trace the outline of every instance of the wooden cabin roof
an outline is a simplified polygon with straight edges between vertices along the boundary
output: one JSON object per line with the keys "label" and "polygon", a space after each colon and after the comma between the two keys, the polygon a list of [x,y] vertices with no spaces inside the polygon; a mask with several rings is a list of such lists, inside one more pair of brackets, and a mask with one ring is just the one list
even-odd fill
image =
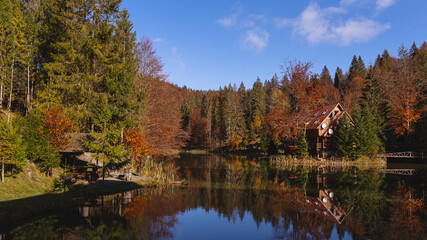
{"label": "wooden cabin roof", "polygon": [[338,103],[335,104],[327,105],[319,107],[313,110],[304,113],[304,121],[306,124],[306,129],[318,129],[319,127],[325,120],[336,107],[337,107],[341,110],[339,114],[340,116],[344,110],[343,110],[342,106]]}
{"label": "wooden cabin roof", "polygon": [[84,143],[84,139],[90,135],[89,133],[69,133],[68,135],[70,138],[70,142],[62,148],[61,152],[65,152],[63,153],[70,152],[88,152]]}

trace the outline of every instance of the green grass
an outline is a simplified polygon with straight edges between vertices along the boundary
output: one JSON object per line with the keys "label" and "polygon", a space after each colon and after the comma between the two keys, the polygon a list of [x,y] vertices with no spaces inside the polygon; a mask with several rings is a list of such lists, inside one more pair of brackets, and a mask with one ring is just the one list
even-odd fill
{"label": "green grass", "polygon": [[[48,177],[43,174],[32,164],[28,163],[26,167],[24,167],[24,171],[16,175],[12,176],[5,177],[5,182],[0,184],[0,202],[10,200],[29,197],[38,195],[46,193],[51,190],[52,183],[53,179],[52,177]],[[27,177],[25,172],[29,170],[32,172],[32,178]]]}

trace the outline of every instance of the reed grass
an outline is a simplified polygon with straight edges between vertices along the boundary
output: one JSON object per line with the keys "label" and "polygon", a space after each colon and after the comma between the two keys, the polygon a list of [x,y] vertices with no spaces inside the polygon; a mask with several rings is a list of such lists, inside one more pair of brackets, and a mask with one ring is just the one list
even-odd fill
{"label": "reed grass", "polygon": [[333,158],[325,160],[321,160],[314,158],[310,157],[303,159],[298,159],[292,156],[286,155],[276,155],[274,156],[270,156],[269,162],[270,166],[275,168],[282,169],[291,170],[301,166],[309,168],[325,167],[340,168],[345,168],[354,167],[358,168],[362,170],[369,169],[382,169],[387,167],[387,163],[386,159],[382,158],[375,158],[363,157],[352,161],[350,160],[346,160]]}

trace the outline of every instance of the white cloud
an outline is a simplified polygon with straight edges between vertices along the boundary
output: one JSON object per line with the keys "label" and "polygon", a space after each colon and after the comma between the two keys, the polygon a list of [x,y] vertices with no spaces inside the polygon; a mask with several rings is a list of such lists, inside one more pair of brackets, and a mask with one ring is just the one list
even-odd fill
{"label": "white cloud", "polygon": [[255,29],[248,30],[243,40],[243,45],[244,47],[249,49],[253,49],[259,52],[265,48],[268,44],[269,40],[269,33],[259,28],[253,28]]}
{"label": "white cloud", "polygon": [[292,20],[287,18],[281,18],[277,17],[274,19],[274,23],[277,29],[278,27],[279,29],[287,26],[291,24],[292,22]]}
{"label": "white cloud", "polygon": [[229,27],[227,28],[234,26],[237,22],[237,17],[236,15],[232,15],[230,16],[225,18],[219,19],[217,20],[217,24],[218,23],[225,27]]}
{"label": "white cloud", "polygon": [[380,11],[384,10],[389,7],[395,4],[396,0],[376,0],[376,9]]}
{"label": "white cloud", "polygon": [[181,59],[180,55],[178,53],[178,48],[176,47],[172,47],[171,50],[172,54],[174,57],[174,58],[173,62],[177,64],[180,68],[180,69],[184,71],[186,70],[186,66],[184,62]]}
{"label": "white cloud", "polygon": [[242,25],[245,27],[254,27],[257,23],[258,22],[263,22],[263,23],[267,22],[267,20],[265,16],[263,15],[250,14],[246,19],[246,20],[243,21]]}
{"label": "white cloud", "polygon": [[354,42],[359,43],[366,42],[374,38],[386,30],[390,28],[390,24],[381,24],[372,20],[368,19],[362,19],[360,20],[349,20],[344,24],[333,28],[332,31],[336,36],[337,39],[341,45],[348,45]]}
{"label": "white cloud", "polygon": [[164,39],[160,38],[157,38],[153,40],[153,43],[157,43],[164,42]]}
{"label": "white cloud", "polygon": [[[295,19],[284,21],[285,24],[293,26],[293,33],[305,37],[310,44],[326,43],[344,46],[354,43],[368,42],[386,30],[390,28],[390,24],[382,24],[374,20],[363,18],[343,20],[336,15],[346,13],[346,9],[342,7],[331,7],[322,9],[315,3],[310,3],[304,11]],[[347,0],[345,3],[341,2],[341,4],[351,4],[355,1]]]}

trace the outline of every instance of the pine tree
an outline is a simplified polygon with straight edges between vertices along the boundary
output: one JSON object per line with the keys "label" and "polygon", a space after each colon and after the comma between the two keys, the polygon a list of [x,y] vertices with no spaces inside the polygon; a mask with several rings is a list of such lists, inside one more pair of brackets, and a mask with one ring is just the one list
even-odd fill
{"label": "pine tree", "polygon": [[9,124],[3,116],[0,116],[0,159],[2,171],[2,182],[4,182],[4,171],[5,165],[12,169],[12,172],[15,173],[21,171],[23,166],[25,165],[25,154],[24,149],[22,145],[21,135],[18,127],[14,124]]}
{"label": "pine tree", "polygon": [[363,89],[361,101],[361,107],[366,111],[365,115],[368,119],[368,122],[372,121],[372,129],[376,143],[374,143],[373,148],[378,152],[383,151],[383,143],[386,139],[385,135],[386,127],[386,116],[387,108],[383,95],[384,95],[383,91],[380,87],[377,79],[375,75],[375,68],[371,67],[368,72],[366,82],[365,88]]}
{"label": "pine tree", "polygon": [[368,156],[376,154],[382,151],[382,144],[379,137],[378,128],[375,123],[373,116],[369,110],[365,109],[361,110],[360,108],[355,108],[353,115],[355,135],[356,141],[355,140],[356,146],[356,152],[359,157],[364,156]]}
{"label": "pine tree", "polygon": [[269,140],[268,133],[267,131],[263,131],[262,135],[261,133],[261,138],[260,147],[263,151],[265,154],[268,150],[269,146]]}
{"label": "pine tree", "polygon": [[393,58],[389,55],[389,52],[385,49],[382,54],[379,63],[378,61],[378,66],[377,63],[375,67],[377,67],[382,70],[387,72],[391,72],[394,68]]}
{"label": "pine tree", "polygon": [[340,157],[344,159],[349,159],[351,160],[355,158],[354,145],[356,140],[355,138],[353,125],[351,123],[347,115],[344,115],[340,120],[337,126],[336,133],[335,131],[334,137],[334,141],[336,149],[336,154]]}
{"label": "pine tree", "polygon": [[14,97],[14,85],[16,85],[16,73],[15,69],[17,64],[25,64],[26,60],[25,56],[28,51],[27,43],[25,37],[25,30],[26,26],[21,9],[22,9],[22,2],[15,0],[11,1],[10,16],[10,30],[9,34],[7,38],[8,43],[6,47],[8,48],[9,61],[10,67],[10,77],[8,89],[9,93],[8,105],[7,109],[8,109],[7,121],[9,122],[11,119],[10,117],[12,109],[12,100]]}
{"label": "pine tree", "polygon": [[344,89],[345,85],[345,79],[344,75],[342,71],[338,66],[335,73],[334,81],[334,85],[336,88],[341,90]]}
{"label": "pine tree", "polygon": [[5,86],[7,82],[7,70],[9,59],[9,37],[11,29],[11,1],[1,1],[0,8],[0,110],[3,109],[3,101],[5,97]]}
{"label": "pine tree", "polygon": [[325,65],[324,67],[321,74],[320,79],[321,82],[325,85],[332,85],[334,84],[330,75],[328,68]]}
{"label": "pine tree", "polygon": [[266,108],[265,104],[266,94],[265,90],[258,76],[256,82],[254,82],[252,90],[250,94],[251,98],[251,116],[253,124],[255,131],[260,131],[261,129],[261,123],[263,122],[265,113],[266,113]]}
{"label": "pine tree", "polygon": [[348,81],[351,81],[356,77],[364,78],[365,76],[366,71],[364,63],[360,55],[357,59],[355,55],[354,55],[352,59],[350,67],[348,73]]}
{"label": "pine tree", "polygon": [[299,159],[303,159],[307,157],[309,153],[308,152],[308,142],[307,142],[305,133],[300,133],[297,138],[297,140],[295,143],[296,148],[295,153],[296,157]]}

